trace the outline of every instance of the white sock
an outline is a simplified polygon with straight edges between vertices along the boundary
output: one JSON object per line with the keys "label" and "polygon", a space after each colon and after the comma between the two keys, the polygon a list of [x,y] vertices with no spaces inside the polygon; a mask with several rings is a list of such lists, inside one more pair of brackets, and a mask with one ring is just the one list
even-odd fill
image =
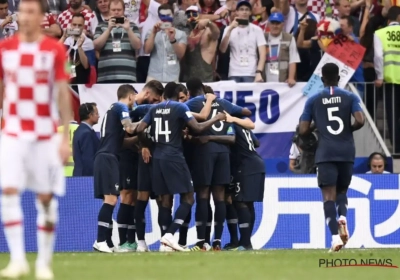
{"label": "white sock", "polygon": [[341,215],[339,218],[339,220],[342,220],[347,221],[347,218],[345,216]]}
{"label": "white sock", "polygon": [[36,263],[36,267],[51,266],[52,258],[54,249],[55,237],[55,231],[54,233],[55,226],[58,220],[58,204],[57,200],[53,198],[46,208],[40,201],[36,200],[36,206],[38,214],[37,219],[37,234],[38,254]]}
{"label": "white sock", "polygon": [[24,238],[23,217],[20,194],[16,195],[1,195],[1,218],[3,223],[4,231],[11,257],[12,262],[17,262],[26,261],[25,246]]}
{"label": "white sock", "polygon": [[138,240],[138,245],[142,247],[146,247],[147,245],[145,241],[143,240]]}
{"label": "white sock", "polygon": [[341,239],[339,235],[332,235],[332,241],[335,242],[341,240]]}

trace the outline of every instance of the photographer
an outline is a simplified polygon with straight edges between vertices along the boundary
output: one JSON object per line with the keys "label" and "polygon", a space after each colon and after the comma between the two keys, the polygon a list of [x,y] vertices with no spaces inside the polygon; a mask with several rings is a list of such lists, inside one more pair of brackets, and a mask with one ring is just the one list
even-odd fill
{"label": "photographer", "polygon": [[98,75],[97,83],[136,83],[136,51],[140,49],[141,45],[140,34],[138,27],[134,24],[124,17],[125,5],[123,0],[111,0],[110,5],[110,13],[111,17],[108,22],[100,23],[96,29],[94,37],[94,43],[95,49],[99,52]]}
{"label": "photographer", "polygon": [[295,136],[293,137],[292,144],[289,157],[290,161],[289,167],[292,172],[298,174],[316,174],[315,154],[318,144],[318,132],[314,127],[313,131],[309,135],[302,137],[299,136],[299,126],[297,126]]}
{"label": "photographer", "polygon": [[95,65],[95,55],[93,41],[89,38],[85,36],[84,29],[84,16],[81,14],[73,15],[70,28],[65,30],[61,39],[60,38],[60,43],[64,44],[67,50],[70,68],[71,82],[73,84],[84,84],[88,83],[90,74],[90,66]]}
{"label": "photographer", "polygon": [[13,35],[17,32],[18,28],[17,19],[17,15],[15,14],[10,15],[8,7],[9,7],[8,2],[7,0],[0,0],[0,38],[7,38]]}

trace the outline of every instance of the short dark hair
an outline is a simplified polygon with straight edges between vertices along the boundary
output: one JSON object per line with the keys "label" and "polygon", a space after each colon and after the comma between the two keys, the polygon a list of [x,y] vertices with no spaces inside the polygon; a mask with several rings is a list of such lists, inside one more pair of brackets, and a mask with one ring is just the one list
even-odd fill
{"label": "short dark hair", "polygon": [[144,88],[146,88],[150,90],[156,94],[156,95],[161,96],[162,96],[163,92],[164,92],[164,88],[161,82],[160,82],[156,80],[151,80],[145,84]]}
{"label": "short dark hair", "polygon": [[387,19],[390,21],[397,21],[398,17],[400,14],[400,7],[398,6],[393,6],[389,8],[387,15]]}
{"label": "short dark hair", "polygon": [[342,16],[341,19],[346,20],[349,27],[354,27],[355,23],[355,21],[353,17],[351,16]]}
{"label": "short dark hair", "polygon": [[200,79],[196,77],[192,77],[188,79],[186,83],[186,86],[190,94],[190,95],[194,97],[203,93],[204,89],[204,87]]}
{"label": "short dark hair", "polygon": [[71,21],[72,19],[77,17],[78,18],[83,18],[81,19],[85,20],[85,18],[82,13],[74,13],[72,16],[72,17]]}
{"label": "short dark hair", "polygon": [[188,95],[188,92],[186,87],[182,84],[177,84],[175,89],[178,94],[181,92],[182,92],[186,95]]}
{"label": "short dark hair", "polygon": [[8,0],[0,0],[0,4],[8,4]]}
{"label": "short dark hair", "polygon": [[173,9],[171,5],[167,4],[163,4],[159,6],[158,11],[159,12],[161,10],[170,10],[173,14]]}
{"label": "short dark hair", "polygon": [[47,0],[23,0],[20,2],[35,2],[39,4],[40,9],[43,14],[47,12],[48,10],[48,5]]}
{"label": "short dark hair", "polygon": [[177,84],[174,82],[170,82],[168,83],[167,83],[164,89],[164,98],[167,99],[178,99],[179,94],[180,93],[176,91]]}
{"label": "short dark hair", "polygon": [[95,108],[97,105],[96,103],[92,102],[88,103],[84,103],[80,105],[79,110],[79,117],[81,121],[87,120],[90,116],[90,114],[94,113],[95,109]]}
{"label": "short dark hair", "polygon": [[210,86],[206,85],[204,85],[203,90],[204,88],[204,93],[210,93],[215,94],[213,90]]}
{"label": "short dark hair", "polygon": [[332,82],[337,81],[337,80],[339,76],[339,68],[336,64],[332,63],[326,63],[322,68],[322,76],[325,82]]}
{"label": "short dark hair", "polygon": [[136,94],[137,92],[133,86],[129,84],[123,84],[118,88],[117,93],[118,100],[125,98],[130,94],[132,93]]}

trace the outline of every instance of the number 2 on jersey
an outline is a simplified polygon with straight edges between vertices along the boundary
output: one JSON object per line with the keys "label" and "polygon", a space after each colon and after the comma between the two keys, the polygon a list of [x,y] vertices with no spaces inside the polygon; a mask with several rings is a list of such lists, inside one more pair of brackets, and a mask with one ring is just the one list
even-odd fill
{"label": "number 2 on jersey", "polygon": [[328,118],[329,121],[332,122],[337,122],[339,126],[337,130],[334,130],[331,126],[327,126],[327,128],[328,132],[334,135],[338,135],[339,134],[343,131],[344,127],[344,125],[343,121],[340,117],[336,116],[333,115],[334,112],[338,112],[339,111],[339,107],[333,107],[331,108],[327,108]]}
{"label": "number 2 on jersey", "polygon": [[159,142],[158,139],[159,139],[159,135],[164,135],[165,137],[165,142],[168,143],[169,141],[169,136],[171,133],[171,131],[169,129],[169,124],[167,120],[164,121],[164,126],[165,126],[164,130],[163,127],[162,118],[154,118],[155,124],[155,132],[154,130],[155,138],[155,142]]}
{"label": "number 2 on jersey", "polygon": [[[219,125],[217,128],[216,124],[212,125],[212,129],[215,131],[219,132],[222,131],[223,127],[224,129],[224,125],[222,121],[221,122],[220,120]],[[217,109],[213,109],[212,115],[211,118],[215,117],[216,116],[218,112]]]}

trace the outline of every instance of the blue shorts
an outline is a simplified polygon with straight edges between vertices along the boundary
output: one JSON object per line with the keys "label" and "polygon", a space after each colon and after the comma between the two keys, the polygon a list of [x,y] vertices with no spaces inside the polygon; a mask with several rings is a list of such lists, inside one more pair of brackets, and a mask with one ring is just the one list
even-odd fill
{"label": "blue shorts", "polygon": [[336,186],[337,192],[346,191],[350,185],[353,173],[353,162],[323,162],[321,163],[317,163],[317,172],[318,184],[320,188],[331,186]]}
{"label": "blue shorts", "polygon": [[104,195],[113,195],[118,196],[120,188],[119,185],[120,180],[119,177],[119,163],[117,158],[115,155],[108,153],[100,153],[96,154],[94,162],[94,197],[100,199],[104,199]]}
{"label": "blue shorts", "polygon": [[229,153],[211,153],[207,154],[201,154],[203,155],[195,154],[193,161],[193,167],[192,171],[193,183],[195,187],[216,186],[223,186],[229,185],[231,181],[230,164],[230,158]]}
{"label": "blue shorts", "polygon": [[151,157],[149,163],[145,163],[141,154],[139,154],[138,163],[138,191],[151,192],[152,190],[152,159]]}
{"label": "blue shorts", "polygon": [[156,195],[165,195],[182,194],[186,193],[193,192],[193,187],[189,170],[186,162],[183,163],[160,159],[153,159],[153,190]]}
{"label": "blue shorts", "polygon": [[233,180],[234,193],[233,193],[232,197],[234,201],[247,202],[262,202],[264,197],[265,173],[258,173],[246,175],[244,174],[238,173]]}
{"label": "blue shorts", "polygon": [[138,153],[134,153],[133,155],[134,155],[129,161],[125,160],[119,162],[119,166],[120,188],[122,190],[137,190],[138,188]]}

